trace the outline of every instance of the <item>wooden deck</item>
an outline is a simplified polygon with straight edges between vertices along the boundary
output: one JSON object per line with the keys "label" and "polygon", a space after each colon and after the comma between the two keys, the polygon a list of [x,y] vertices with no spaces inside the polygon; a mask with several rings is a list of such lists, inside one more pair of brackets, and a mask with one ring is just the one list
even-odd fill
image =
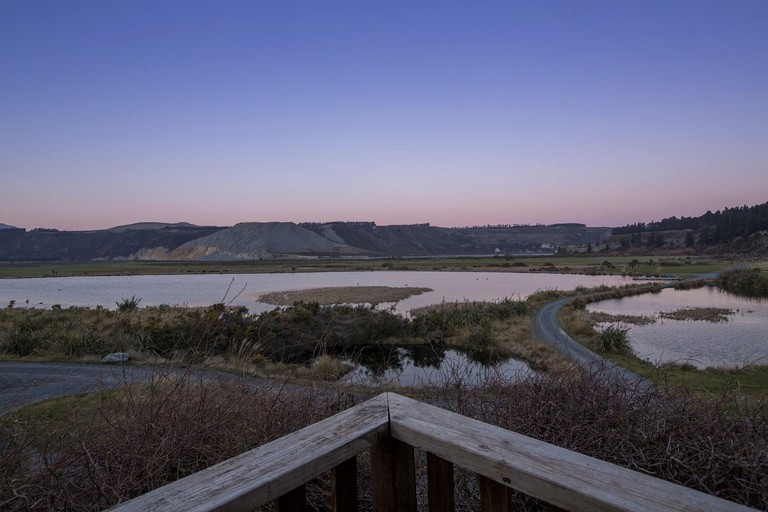
{"label": "wooden deck", "polygon": [[303,511],[306,503],[305,484],[328,470],[332,475],[332,503],[337,512],[356,511],[358,506],[356,455],[370,451],[373,486],[374,510],[378,512],[417,511],[414,448],[425,450],[427,454],[429,512],[453,512],[454,464],[478,474],[482,511],[509,511],[508,490],[512,488],[551,504],[552,509],[612,511],[735,511],[752,509],[684,487],[561,448],[392,393],[385,393],[366,402],[291,434],[117,506],[113,511],[248,511],[274,501],[280,511]]}

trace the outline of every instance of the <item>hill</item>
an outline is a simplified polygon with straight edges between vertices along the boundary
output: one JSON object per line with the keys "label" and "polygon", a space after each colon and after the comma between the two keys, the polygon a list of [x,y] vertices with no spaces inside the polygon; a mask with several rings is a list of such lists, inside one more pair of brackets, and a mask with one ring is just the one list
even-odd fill
{"label": "hill", "polygon": [[40,228],[29,231],[0,223],[0,261],[168,260],[179,261],[196,261],[322,258],[461,256],[523,254],[551,254],[557,252],[610,252],[627,254],[700,253],[741,253],[763,255],[768,254],[768,203],[750,207],[746,206],[708,212],[698,217],[669,217],[657,222],[631,224],[613,229],[573,223],[546,225],[489,225],[445,228],[428,224],[378,225],[373,222],[334,222],[297,224],[290,222],[248,222],[229,227],[199,226],[184,222],[174,223],[143,222],[94,231],[62,231]]}
{"label": "hill", "polygon": [[325,224],[301,224],[320,234],[379,255],[403,256],[465,255],[514,254],[553,252],[557,246],[564,244],[579,244],[596,243],[609,237],[611,233],[609,228],[591,228],[580,224],[545,226],[496,226],[445,228],[422,224],[379,226],[372,222],[336,222]]}
{"label": "hill", "polygon": [[593,228],[578,224],[543,226],[480,226],[457,228],[445,228],[422,224],[381,226],[371,222],[293,223],[289,222],[241,223],[229,228],[196,226],[186,223],[167,224],[147,222],[116,227],[100,231],[72,232],[44,229],[28,231],[21,229],[0,230],[0,260],[13,261],[82,261],[99,259],[116,260],[238,260],[333,257],[389,257],[553,253],[560,245],[598,243],[610,236],[610,228]]}
{"label": "hill", "polygon": [[247,260],[289,257],[306,257],[363,255],[367,252],[327,238],[294,223],[280,222],[254,223],[241,223],[234,226],[184,244],[168,254],[168,259],[185,260],[189,259],[200,260]]}
{"label": "hill", "polygon": [[125,225],[118,226],[105,230],[110,232],[121,233],[132,230],[156,230],[168,228],[197,228],[201,227],[186,222],[172,223],[150,222],[141,222]]}
{"label": "hill", "polygon": [[686,250],[690,252],[768,254],[768,202],[759,205],[728,208],[714,212],[709,211],[697,217],[671,217],[648,223],[637,223],[615,228],[612,237],[607,244],[609,249],[630,252],[636,252],[650,249],[657,250]]}
{"label": "hill", "polygon": [[50,229],[37,229],[29,231],[21,229],[8,229],[0,230],[0,260],[13,261],[83,261],[103,259],[134,259],[134,255],[148,248],[162,247],[169,251],[188,241],[200,238],[222,229],[218,227],[165,227],[160,229],[144,230],[134,230],[130,229],[120,232],[107,230],[91,231],[61,231]]}

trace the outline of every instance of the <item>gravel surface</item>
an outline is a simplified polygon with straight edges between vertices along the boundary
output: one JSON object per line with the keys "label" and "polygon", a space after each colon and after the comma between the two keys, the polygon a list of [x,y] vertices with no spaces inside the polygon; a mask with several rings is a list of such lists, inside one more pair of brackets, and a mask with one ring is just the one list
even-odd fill
{"label": "gravel surface", "polygon": [[621,382],[632,384],[640,382],[650,386],[650,382],[627,369],[608,360],[591,351],[569,336],[562,328],[558,319],[558,313],[563,306],[572,301],[574,297],[568,297],[549,303],[542,307],[535,317],[535,325],[541,334],[543,340],[555,347],[588,371],[593,372],[604,372],[611,378]]}
{"label": "gravel surface", "polygon": [[35,403],[56,397],[91,392],[116,386],[121,383],[145,379],[151,374],[151,369],[142,366],[120,365],[72,364],[54,363],[0,362],[0,416],[14,408]]}

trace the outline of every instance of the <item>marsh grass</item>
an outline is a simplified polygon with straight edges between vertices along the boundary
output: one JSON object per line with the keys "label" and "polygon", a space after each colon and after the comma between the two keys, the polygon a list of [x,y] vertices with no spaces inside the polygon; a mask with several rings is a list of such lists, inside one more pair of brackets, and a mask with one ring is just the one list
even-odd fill
{"label": "marsh grass", "polygon": [[426,292],[433,291],[429,288],[412,287],[367,286],[352,286],[348,287],[333,287],[291,291],[272,292],[258,296],[258,301],[270,304],[288,306],[300,301],[305,302],[315,302],[323,305],[346,304],[375,304],[396,302]]}
{"label": "marsh grass", "polygon": [[[12,264],[0,265],[0,278],[88,276],[145,275],[228,274],[321,272],[388,270],[443,271],[458,270],[510,272],[522,272],[537,271],[542,268],[542,257],[462,258],[399,258],[383,262],[379,260],[315,260],[302,262],[279,260],[216,262],[169,262],[153,261],[97,262],[62,262],[38,264]],[[652,259],[653,257],[584,255],[580,256],[558,256],[548,257],[550,265],[543,268],[546,272],[563,272],[593,274],[646,274],[651,272],[685,274],[700,274],[722,270],[733,264],[728,260],[717,260],[710,257],[693,257]],[[607,260],[614,268],[603,265]]]}
{"label": "marsh grass", "polygon": [[[251,315],[242,307],[231,308],[219,303],[202,309],[164,306],[117,310],[81,308],[56,308],[49,310],[8,308],[0,310],[0,352],[9,356],[54,360],[96,361],[110,352],[128,352],[136,361],[157,363],[171,361],[208,365],[242,374],[272,376],[281,371],[304,378],[329,367],[326,358],[315,370],[312,362],[323,357],[350,358],[370,346],[397,347],[433,346],[443,351],[448,348],[470,351],[474,359],[491,362],[513,357],[523,359],[536,369],[552,369],[566,361],[554,350],[550,350],[531,336],[531,302],[516,298],[508,298],[493,302],[448,303],[413,311],[408,318],[390,311],[362,305],[323,305],[313,302],[298,302],[257,315]],[[335,362],[333,371],[323,371],[324,378],[343,374],[344,366]]]}
{"label": "marsh grass", "polygon": [[649,325],[655,323],[656,319],[652,316],[645,315],[613,314],[597,311],[589,311],[588,314],[592,322],[599,323],[619,323],[635,325]]}
{"label": "marsh grass", "polygon": [[597,319],[600,317],[587,312],[584,308],[590,301],[647,292],[654,293],[660,290],[659,285],[643,285],[616,289],[613,293],[609,291],[600,291],[596,294],[585,290],[580,297],[563,307],[559,316],[559,320],[565,331],[577,341],[602,356],[667,389],[682,388],[707,397],[718,396],[729,390],[738,390],[739,394],[751,402],[761,402],[765,400],[768,383],[768,366],[760,361],[737,368],[710,368],[700,369],[690,361],[682,361],[674,363],[657,364],[640,358],[630,352],[622,353],[604,350],[598,341]]}
{"label": "marsh grass", "polygon": [[721,273],[718,279],[718,283],[720,287],[732,293],[750,297],[768,297],[768,272],[760,267],[747,268],[737,269]]}
{"label": "marsh grass", "polygon": [[734,315],[735,311],[731,309],[710,307],[695,307],[691,308],[682,308],[674,311],[660,312],[659,315],[661,318],[684,321],[705,321],[714,323],[725,322],[729,321],[729,316]]}

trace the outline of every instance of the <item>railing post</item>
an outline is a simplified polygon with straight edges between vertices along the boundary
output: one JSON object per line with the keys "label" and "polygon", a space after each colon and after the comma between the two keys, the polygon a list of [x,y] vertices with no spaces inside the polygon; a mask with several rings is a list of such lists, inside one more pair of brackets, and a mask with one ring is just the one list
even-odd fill
{"label": "railing post", "polygon": [[276,508],[278,512],[306,512],[306,485],[302,485],[289,492],[279,498],[276,502],[277,507]]}
{"label": "railing post", "polygon": [[388,436],[382,436],[380,441],[371,449],[371,466],[373,489],[374,512],[416,512],[416,494],[414,460],[414,452],[413,447]]}
{"label": "railing post", "polygon": [[478,475],[481,500],[481,512],[509,512],[509,489],[508,487],[482,475]]}
{"label": "railing post", "polygon": [[331,472],[332,494],[332,512],[358,512],[358,506],[357,465],[356,457],[353,457],[335,467]]}
{"label": "railing post", "polygon": [[454,475],[453,464],[433,454],[428,452],[427,457],[428,485],[428,512],[455,512],[454,493]]}

